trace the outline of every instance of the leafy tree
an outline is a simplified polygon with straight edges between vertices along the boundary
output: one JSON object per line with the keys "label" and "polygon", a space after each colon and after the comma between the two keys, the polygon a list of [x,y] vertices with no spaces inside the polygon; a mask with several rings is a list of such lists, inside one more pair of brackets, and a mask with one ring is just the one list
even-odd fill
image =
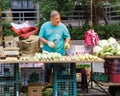
{"label": "leafy tree", "polygon": [[111,4],[116,4],[116,1],[118,4],[118,1],[116,0],[75,0],[80,3],[82,4],[80,5],[86,6],[88,7],[84,9],[89,9],[91,10],[86,10],[87,14],[88,13],[90,12],[92,15],[92,16],[89,14],[88,14],[86,19],[85,24],[88,24],[89,20],[90,22],[92,18],[92,23],[94,24],[98,24],[99,22],[99,20],[101,17],[104,18],[105,23],[108,24],[109,24],[109,21],[107,17],[106,16],[104,9],[104,5],[107,1],[108,2]]}
{"label": "leafy tree", "polygon": [[[83,5],[81,6],[85,8],[84,9],[86,12],[87,14],[88,12],[87,17],[85,23],[86,24],[90,23],[88,22],[91,21],[91,16],[92,18],[93,25],[94,24],[98,24],[99,22],[99,20],[101,17],[104,18],[105,23],[108,24],[109,24],[109,21],[107,17],[106,16],[104,9],[104,5],[107,1],[112,4],[118,2],[117,0],[39,0],[34,0],[34,1],[39,3],[40,5],[40,11],[42,15],[43,18],[44,16],[44,19],[49,19],[49,14],[51,10],[58,10],[61,14],[63,18],[64,16],[69,14],[72,13],[76,5],[81,4],[79,5]],[[90,13],[91,6],[92,5],[92,17],[89,13]],[[92,3],[91,5],[91,1],[92,1]]]}
{"label": "leafy tree", "polygon": [[10,8],[10,0],[1,0],[2,7],[2,11],[3,11]]}
{"label": "leafy tree", "polygon": [[61,14],[62,17],[69,14],[73,12],[75,6],[74,1],[75,0],[32,0],[40,4],[40,11],[42,15],[43,18],[44,16],[44,19],[48,20],[49,19],[49,15],[51,10],[58,10]]}

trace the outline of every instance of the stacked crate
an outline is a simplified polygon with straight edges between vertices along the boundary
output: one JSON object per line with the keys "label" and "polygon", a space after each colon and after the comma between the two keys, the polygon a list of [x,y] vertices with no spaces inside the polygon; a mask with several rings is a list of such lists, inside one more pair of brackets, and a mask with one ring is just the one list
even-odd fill
{"label": "stacked crate", "polygon": [[114,59],[111,58],[107,59],[109,58],[105,59],[105,71],[109,76],[109,81],[115,83],[120,83],[120,59],[118,58],[112,58]]}
{"label": "stacked crate", "polygon": [[18,64],[2,64],[4,63],[0,64],[0,96],[18,96],[19,94],[19,90],[18,92],[19,86],[19,73],[18,72],[19,68]]}
{"label": "stacked crate", "polygon": [[75,63],[64,63],[62,64],[54,64],[54,82],[53,80],[54,85],[53,92],[53,96],[76,96],[76,92],[77,94],[76,89],[77,91],[76,86],[76,68]]}
{"label": "stacked crate", "polygon": [[44,69],[41,67],[33,67],[35,68],[31,67],[23,67],[25,68],[21,68],[21,85],[24,86],[28,86],[29,83],[36,82],[40,82],[42,86],[43,85],[45,84],[44,79]]}

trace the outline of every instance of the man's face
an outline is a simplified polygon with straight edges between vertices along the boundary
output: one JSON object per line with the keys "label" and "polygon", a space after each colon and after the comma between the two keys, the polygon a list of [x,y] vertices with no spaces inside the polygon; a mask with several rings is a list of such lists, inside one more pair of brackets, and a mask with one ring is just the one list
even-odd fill
{"label": "man's face", "polygon": [[50,18],[51,22],[54,26],[58,26],[61,20],[61,19],[60,15],[55,15],[57,16],[53,17]]}

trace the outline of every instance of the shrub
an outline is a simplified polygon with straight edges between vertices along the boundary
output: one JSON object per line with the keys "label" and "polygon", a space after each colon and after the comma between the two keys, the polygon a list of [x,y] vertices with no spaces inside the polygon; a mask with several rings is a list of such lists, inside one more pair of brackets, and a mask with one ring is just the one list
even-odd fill
{"label": "shrub", "polygon": [[[108,39],[109,37],[113,37],[117,39],[119,39],[120,33],[120,23],[116,24],[107,24],[103,26],[104,25],[97,25],[93,26],[93,30],[94,29],[96,33],[98,33],[99,38],[102,39]],[[80,27],[82,26],[78,27],[73,27],[72,25],[68,25],[67,27],[70,33],[72,41],[73,40],[84,40],[84,38],[86,31],[88,31],[90,29],[89,25],[87,25]],[[6,36],[7,36],[11,35],[16,36],[16,34],[10,30],[10,24],[6,23],[3,23],[3,37]],[[40,27],[41,25],[41,23],[37,25]],[[38,35],[38,34],[39,33],[35,34]]]}

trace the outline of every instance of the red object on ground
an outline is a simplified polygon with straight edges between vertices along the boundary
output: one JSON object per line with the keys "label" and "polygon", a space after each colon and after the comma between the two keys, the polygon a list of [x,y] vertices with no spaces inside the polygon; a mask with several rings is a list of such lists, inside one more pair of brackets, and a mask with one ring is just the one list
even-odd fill
{"label": "red object on ground", "polygon": [[113,83],[120,83],[120,74],[118,73],[111,73],[110,76],[109,81]]}
{"label": "red object on ground", "polygon": [[36,26],[24,27],[25,28],[16,29],[12,26],[9,28],[19,36],[25,39],[29,38],[29,36],[34,34],[38,32],[39,28]]}

